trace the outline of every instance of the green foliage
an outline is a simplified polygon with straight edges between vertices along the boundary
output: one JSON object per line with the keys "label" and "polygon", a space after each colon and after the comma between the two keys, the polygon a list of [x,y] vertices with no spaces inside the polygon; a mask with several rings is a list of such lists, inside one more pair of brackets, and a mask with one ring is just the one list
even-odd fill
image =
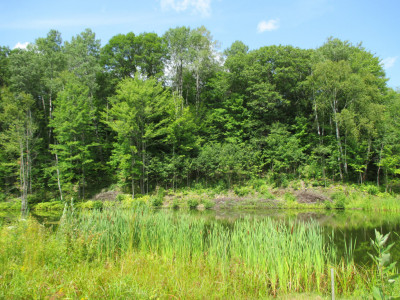
{"label": "green foliage", "polygon": [[178,199],[174,199],[171,205],[172,208],[175,209],[179,209],[179,208],[181,204],[179,200]]}
{"label": "green foliage", "polygon": [[295,196],[291,193],[290,192],[286,192],[284,195],[284,200],[288,202],[296,202],[297,200]]}
{"label": "green foliage", "polygon": [[285,172],[290,173],[290,171],[295,169],[300,163],[303,159],[304,155],[300,146],[300,142],[298,138],[290,133],[287,129],[286,125],[279,123],[274,123],[271,128],[271,132],[270,133],[265,140],[266,144],[266,149],[264,152],[264,157],[266,162],[270,167],[271,170],[275,172]]}
{"label": "green foliage", "polygon": [[269,199],[273,199],[275,198],[271,192],[270,189],[271,189],[269,185],[264,184],[262,185],[258,188],[256,189],[262,196],[263,197]]}
{"label": "green foliage", "polygon": [[[129,33],[116,35],[102,48],[94,32],[88,28],[64,43],[58,30],[50,30],[46,36],[38,39],[24,50],[0,47],[0,184],[2,193],[15,195],[20,192],[23,206],[56,197],[62,200],[70,196],[80,199],[90,198],[104,187],[114,184],[134,198],[139,194],[153,194],[158,186],[175,189],[199,184],[220,193],[251,179],[250,185],[260,194],[261,177],[274,186],[287,188],[293,180],[308,180],[316,186],[326,186],[330,181],[356,183],[377,182],[377,187],[367,187],[366,192],[377,196],[379,191],[398,192],[400,179],[400,93],[387,87],[385,75],[379,58],[359,45],[330,37],[319,49],[301,49],[290,46],[267,46],[252,50],[240,41],[236,41],[222,53],[209,30],[202,26],[197,28],[179,27],[167,30],[162,37],[154,33]],[[45,197],[27,199],[29,194],[38,195],[45,190]],[[290,185],[299,190],[299,185]]]}
{"label": "green foliage", "polygon": [[190,210],[191,209],[196,209],[197,207],[200,203],[200,201],[196,198],[190,198],[187,200],[187,204]]}
{"label": "green foliage", "polygon": [[383,235],[379,231],[375,230],[375,240],[371,240],[371,244],[374,250],[375,250],[375,254],[368,253],[377,267],[377,272],[378,286],[374,286],[372,289],[372,295],[374,299],[392,299],[393,284],[399,275],[395,273],[396,271],[395,266],[397,262],[391,262],[391,256],[389,251],[395,244],[386,245],[389,237],[390,233]]}
{"label": "green foliage", "polygon": [[331,201],[327,200],[326,201],[325,199],[324,204],[325,209],[329,210],[333,208],[332,203]]}
{"label": "green foliage", "polygon": [[213,201],[209,199],[206,199],[202,201],[202,205],[203,204],[205,209],[212,209],[215,205],[214,201]]}
{"label": "green foliage", "polygon": [[60,201],[54,200],[56,201],[45,202],[39,203],[34,206],[34,210],[37,211],[62,211],[64,208],[64,203],[63,203]]}
{"label": "green foliage", "polygon": [[87,209],[102,209],[103,207],[103,202],[99,201],[87,200],[89,201],[85,201],[79,204],[80,208]]}
{"label": "green foliage", "polygon": [[118,194],[116,197],[116,201],[121,202],[125,200],[129,200],[132,199],[132,196],[128,194]]}
{"label": "green foliage", "polygon": [[235,194],[238,196],[247,196],[253,193],[253,189],[251,187],[245,186],[235,186],[234,189]]}
{"label": "green foliage", "polygon": [[13,199],[10,201],[4,202],[0,202],[0,210],[5,210],[16,211],[21,209],[21,200],[19,199]]}
{"label": "green foliage", "polygon": [[163,202],[163,198],[158,196],[159,195],[155,196],[154,196],[150,198],[150,202],[153,207],[158,207],[162,206]]}
{"label": "green foliage", "polygon": [[333,204],[336,209],[345,209],[347,201],[347,195],[342,192],[337,192],[333,194],[332,194],[331,198],[332,198],[334,204]]}
{"label": "green foliage", "polygon": [[371,195],[377,195],[379,192],[379,188],[377,186],[373,185],[367,185],[365,189],[366,189],[367,193]]}

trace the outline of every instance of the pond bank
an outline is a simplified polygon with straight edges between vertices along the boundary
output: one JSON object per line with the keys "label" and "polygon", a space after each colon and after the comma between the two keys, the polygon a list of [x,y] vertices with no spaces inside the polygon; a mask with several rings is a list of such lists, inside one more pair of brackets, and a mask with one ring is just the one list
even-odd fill
{"label": "pond bank", "polygon": [[[284,188],[266,184],[260,184],[236,186],[231,189],[211,188],[188,188],[172,190],[157,189],[154,193],[147,195],[137,195],[133,200],[130,194],[125,194],[116,190],[107,190],[95,195],[89,200],[75,200],[76,207],[86,209],[98,209],[117,206],[128,208],[140,203],[155,207],[160,207],[192,209],[263,209],[267,208],[312,209],[357,209],[369,211],[395,211],[400,212],[400,195],[381,192],[376,186],[370,185],[360,186],[339,184],[326,187],[305,185],[301,180],[299,184],[292,184]],[[30,204],[30,210],[35,211],[63,211],[65,203],[56,200]],[[13,210],[19,210],[21,205],[17,198],[6,202],[0,202],[0,211]]]}

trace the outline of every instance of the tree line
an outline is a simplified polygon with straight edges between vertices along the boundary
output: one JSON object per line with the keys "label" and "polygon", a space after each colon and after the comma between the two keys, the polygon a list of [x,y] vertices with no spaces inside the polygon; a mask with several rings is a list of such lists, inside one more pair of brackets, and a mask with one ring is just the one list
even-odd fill
{"label": "tree line", "polygon": [[321,181],[374,182],[391,190],[399,184],[400,162],[400,94],[387,86],[387,80],[380,59],[360,45],[332,38],[316,49],[302,49],[290,46],[267,46],[252,50],[239,40],[223,51],[206,28],[176,27],[159,36],[155,33],[121,34],[112,37],[104,47],[89,28],[64,43],[59,32],[53,29],[43,38],[39,38],[25,49],[0,48],[0,184],[2,197],[20,195],[23,203],[70,197],[86,198],[102,188],[114,185],[133,195],[149,193],[157,187],[174,188],[196,184],[216,184],[229,187],[254,177],[269,176],[278,182],[296,177]]}

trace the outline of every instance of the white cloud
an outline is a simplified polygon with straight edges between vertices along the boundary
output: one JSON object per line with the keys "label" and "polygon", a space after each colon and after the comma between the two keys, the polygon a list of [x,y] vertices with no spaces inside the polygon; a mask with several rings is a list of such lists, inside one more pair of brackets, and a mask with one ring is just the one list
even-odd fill
{"label": "white cloud", "polygon": [[207,17],[211,15],[211,0],[161,0],[161,8],[165,10],[173,9],[177,12],[181,12],[189,10],[193,13],[198,14],[199,14],[204,17]]}
{"label": "white cloud", "polygon": [[395,57],[388,57],[382,60],[381,63],[384,69],[386,69],[386,70],[394,66],[395,63],[398,57],[397,56]]}
{"label": "white cloud", "polygon": [[21,49],[26,49],[29,44],[29,42],[22,43],[18,42],[14,47],[13,49],[18,49],[16,48]]}
{"label": "white cloud", "polygon": [[279,19],[271,19],[267,21],[264,20],[259,23],[257,27],[257,31],[260,33],[267,31],[271,31],[276,30],[279,28]]}

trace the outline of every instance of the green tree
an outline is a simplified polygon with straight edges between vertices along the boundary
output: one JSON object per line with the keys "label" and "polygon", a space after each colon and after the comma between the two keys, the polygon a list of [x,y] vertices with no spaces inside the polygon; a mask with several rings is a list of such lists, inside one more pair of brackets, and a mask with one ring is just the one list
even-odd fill
{"label": "green tree", "polygon": [[91,104],[90,92],[89,87],[83,84],[79,78],[70,73],[64,73],[61,78],[64,89],[59,92],[55,101],[55,107],[52,120],[50,122],[50,126],[54,129],[55,143],[51,145],[52,151],[56,159],[55,165],[51,170],[57,174],[57,182],[61,199],[64,191],[72,195],[78,193],[80,197],[85,198],[85,188],[87,185],[87,175],[94,167],[93,147],[99,146],[94,140],[95,127],[94,126],[95,110]]}
{"label": "green tree", "polygon": [[81,80],[83,84],[89,88],[89,94],[92,98],[98,87],[96,80],[97,74],[101,72],[100,57],[100,40],[96,39],[95,33],[88,29],[87,29],[80,34],[72,38],[70,42],[65,42],[64,50],[67,58],[67,62],[68,70],[76,75]]}
{"label": "green tree", "polygon": [[0,141],[2,150],[7,156],[7,162],[2,162],[6,168],[12,169],[19,179],[16,185],[20,188],[22,204],[21,209],[22,213],[26,213],[28,206],[28,194],[32,193],[32,163],[35,156],[35,134],[37,127],[33,118],[31,110],[34,102],[31,96],[24,93],[12,93],[8,88],[2,88],[0,95],[1,104],[0,105],[0,121],[2,130],[0,134]]}
{"label": "green tree", "polygon": [[173,107],[173,101],[171,95],[153,78],[142,80],[138,74],[133,78],[127,78],[121,81],[118,85],[116,95],[110,98],[111,107],[103,115],[103,120],[117,135],[117,139],[111,160],[111,164],[116,167],[121,185],[125,185],[130,182],[133,199],[135,195],[135,179],[139,181],[140,189],[141,193],[144,193],[147,179],[148,165],[146,157],[148,146],[152,144],[156,139],[160,139],[160,135],[166,135],[164,126],[168,125],[164,123],[168,120],[168,113]]}
{"label": "green tree", "polygon": [[8,85],[8,83],[10,75],[9,68],[8,66],[9,62],[8,58],[11,52],[9,48],[7,47],[0,46],[0,87]]}

